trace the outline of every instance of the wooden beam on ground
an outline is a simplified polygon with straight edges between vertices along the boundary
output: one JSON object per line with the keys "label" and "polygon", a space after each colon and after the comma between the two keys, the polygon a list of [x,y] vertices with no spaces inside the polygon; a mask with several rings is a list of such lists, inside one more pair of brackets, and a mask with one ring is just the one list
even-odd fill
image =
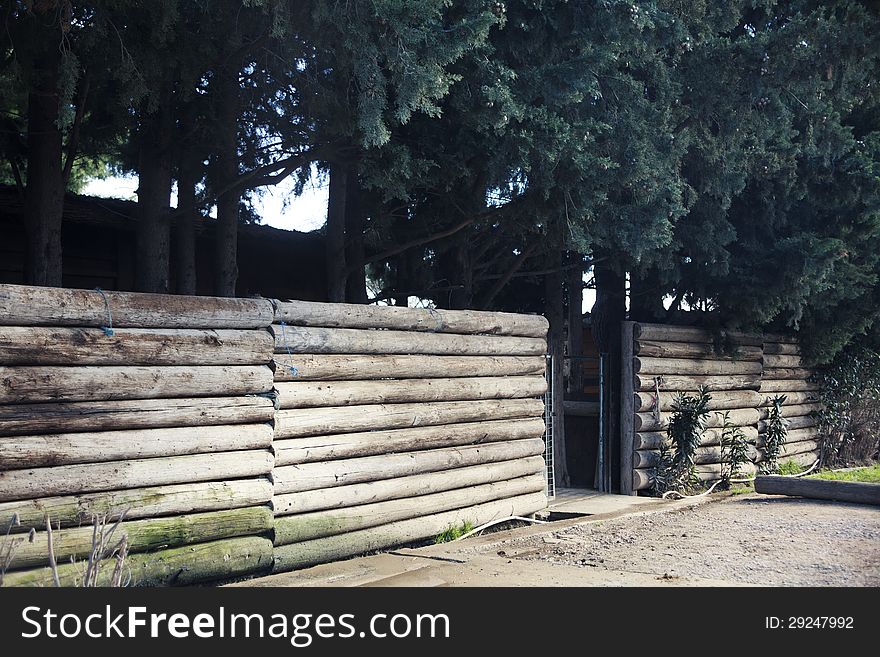
{"label": "wooden beam on ground", "polygon": [[880,484],[816,479],[807,477],[795,478],[776,476],[758,476],[755,481],[755,488],[756,492],[769,495],[782,495],[863,504],[880,505]]}

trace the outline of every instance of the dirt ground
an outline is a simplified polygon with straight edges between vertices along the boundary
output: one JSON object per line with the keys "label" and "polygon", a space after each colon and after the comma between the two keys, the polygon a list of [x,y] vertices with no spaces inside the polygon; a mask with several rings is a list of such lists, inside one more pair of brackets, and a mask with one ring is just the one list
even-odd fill
{"label": "dirt ground", "polygon": [[499,547],[503,555],[514,559],[630,573],[650,574],[668,580],[720,579],[733,583],[780,586],[880,586],[880,507],[765,496],[750,494],[670,512],[644,516],[630,516],[593,524],[582,524],[548,534],[511,539]]}

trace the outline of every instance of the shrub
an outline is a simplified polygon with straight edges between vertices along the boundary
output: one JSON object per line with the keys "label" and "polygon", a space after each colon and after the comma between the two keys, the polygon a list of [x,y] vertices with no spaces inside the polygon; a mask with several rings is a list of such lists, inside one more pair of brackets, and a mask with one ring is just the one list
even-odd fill
{"label": "shrub", "polygon": [[782,416],[782,407],[788,397],[784,395],[777,395],[771,400],[771,404],[766,422],[766,429],[763,450],[764,458],[759,470],[763,473],[775,473],[779,468],[778,460],[786,441],[787,435],[787,425]]}
{"label": "shrub", "polygon": [[667,431],[668,444],[661,445],[658,464],[653,471],[653,490],[660,495],[668,491],[680,488],[691,489],[699,485],[700,481],[697,475],[694,462],[696,449],[700,446],[709,414],[708,406],[711,396],[701,387],[696,395],[678,394],[672,404],[673,414],[670,419]]}
{"label": "shrub", "polygon": [[822,465],[848,465],[877,460],[880,447],[880,353],[866,348],[854,347],[840,356],[824,373],[820,398],[824,409],[817,413],[822,443]]}

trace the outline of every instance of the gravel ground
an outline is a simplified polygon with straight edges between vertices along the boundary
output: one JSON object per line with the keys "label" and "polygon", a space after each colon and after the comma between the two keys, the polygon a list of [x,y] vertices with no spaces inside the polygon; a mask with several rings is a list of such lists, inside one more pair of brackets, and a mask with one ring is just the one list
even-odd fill
{"label": "gravel ground", "polygon": [[750,494],[667,513],[621,518],[600,523],[580,525],[546,535],[510,540],[506,553],[515,559],[540,561],[591,568],[652,574],[664,579],[691,578],[709,578],[747,584],[781,586],[880,586],[880,507],[777,497],[767,497]]}

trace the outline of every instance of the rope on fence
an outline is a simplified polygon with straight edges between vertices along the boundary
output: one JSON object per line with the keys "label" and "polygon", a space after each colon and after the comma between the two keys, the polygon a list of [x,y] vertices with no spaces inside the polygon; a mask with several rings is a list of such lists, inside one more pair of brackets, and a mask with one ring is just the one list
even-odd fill
{"label": "rope on fence", "polygon": [[108,322],[106,326],[99,326],[107,337],[111,337],[115,334],[112,325],[112,314],[108,298],[105,292],[100,287],[96,287],[95,291],[101,295],[104,302],[108,318]]}

